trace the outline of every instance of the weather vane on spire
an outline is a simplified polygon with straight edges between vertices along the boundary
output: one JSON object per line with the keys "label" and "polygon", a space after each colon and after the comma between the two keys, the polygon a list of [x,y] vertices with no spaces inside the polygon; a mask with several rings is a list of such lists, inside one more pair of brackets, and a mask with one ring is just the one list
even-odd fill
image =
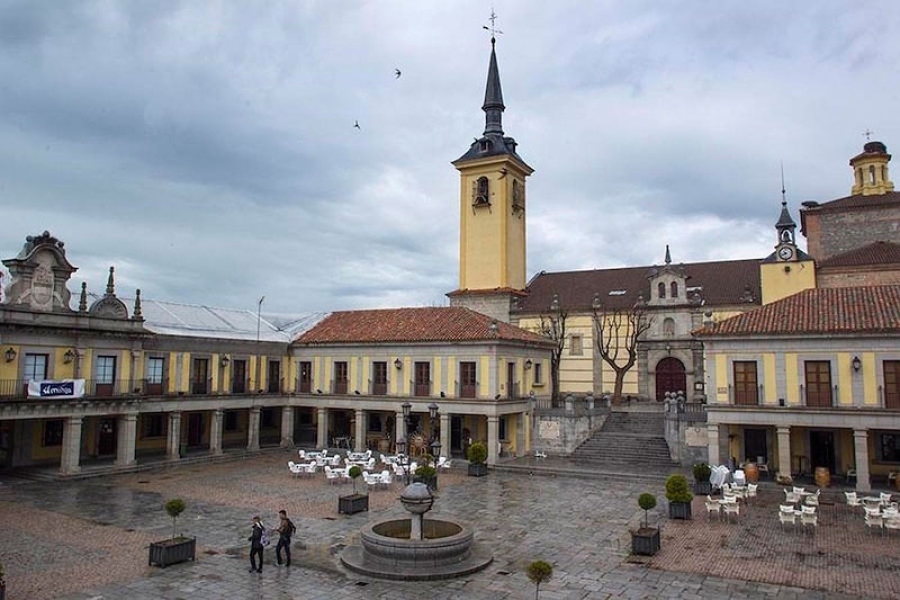
{"label": "weather vane on spire", "polygon": [[783,160],[781,163],[781,186],[782,202],[782,206],[786,206],[786,193],[785,184],[784,171]]}
{"label": "weather vane on spire", "polygon": [[496,34],[503,34],[503,32],[496,28],[496,23],[497,16],[494,11],[493,6],[489,19],[491,23],[491,27],[483,26],[483,28],[491,33],[491,37],[492,45],[495,41]]}
{"label": "weather vane on spire", "polygon": [[863,133],[863,134],[866,138],[867,142],[871,140],[871,136],[875,133],[867,128]]}

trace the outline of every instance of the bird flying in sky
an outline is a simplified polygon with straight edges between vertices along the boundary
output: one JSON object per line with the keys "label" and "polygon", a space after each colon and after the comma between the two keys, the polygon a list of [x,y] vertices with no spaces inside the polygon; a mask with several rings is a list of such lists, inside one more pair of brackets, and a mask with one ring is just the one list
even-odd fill
{"label": "bird flying in sky", "polygon": [[358,128],[356,129],[361,129],[357,119],[353,127]]}
{"label": "bird flying in sky", "polygon": [[398,68],[396,69],[395,70],[395,78],[400,78],[400,77],[402,73],[400,69]]}

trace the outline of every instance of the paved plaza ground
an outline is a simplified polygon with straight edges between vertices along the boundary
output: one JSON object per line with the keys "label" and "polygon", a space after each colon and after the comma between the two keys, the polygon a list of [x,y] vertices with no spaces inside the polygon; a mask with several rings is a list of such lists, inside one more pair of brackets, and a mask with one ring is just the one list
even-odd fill
{"label": "paved plaza ground", "polygon": [[[541,599],[625,598],[900,598],[900,538],[867,531],[860,515],[839,504],[824,504],[818,532],[782,531],[775,511],[781,492],[773,487],[743,509],[739,520],[730,523],[707,519],[701,500],[696,498],[692,522],[663,522],[662,553],[651,559],[629,558],[630,531],[642,516],[635,499],[641,491],[655,492],[661,501],[656,513],[663,513],[662,484],[494,472],[483,478],[469,478],[461,469],[441,474],[439,496],[432,514],[463,521],[475,529],[478,542],[493,548],[494,562],[486,570],[460,579],[435,582],[380,581],[351,573],[341,566],[338,556],[345,546],[357,542],[360,528],[369,521],[400,517],[404,512],[397,500],[402,486],[370,493],[370,511],[349,516],[337,514],[337,495],[349,492],[349,485],[329,485],[321,474],[309,479],[291,478],[285,462],[296,454],[284,450],[230,463],[191,465],[147,472],[67,482],[37,482],[14,479],[0,479],[0,557],[7,569],[8,598],[38,600],[49,598],[147,600],[151,599],[290,598],[465,598],[498,600],[534,597],[534,587],[524,575],[527,564],[540,558],[554,564],[554,579],[541,587]],[[267,549],[263,574],[247,573],[250,517],[259,513],[267,525],[275,526],[277,510],[285,508],[298,526],[292,568],[274,566],[274,549]],[[162,508],[165,499],[183,497],[189,506],[178,522],[177,531],[199,538],[198,560],[162,569],[147,567],[147,545],[172,535],[172,522]]]}

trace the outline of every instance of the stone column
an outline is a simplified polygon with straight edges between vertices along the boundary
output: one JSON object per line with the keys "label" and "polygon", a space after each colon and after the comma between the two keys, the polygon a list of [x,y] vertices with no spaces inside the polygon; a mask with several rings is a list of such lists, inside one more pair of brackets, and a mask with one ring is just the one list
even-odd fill
{"label": "stone column", "polygon": [[139,387],[144,391],[142,386],[138,386],[137,383],[140,379],[138,371],[138,367],[141,366],[140,363],[141,352],[132,349],[131,354],[131,366],[129,382],[128,393],[133,393]]}
{"label": "stone column", "polygon": [[722,465],[720,451],[720,426],[717,424],[708,424],[708,464],[713,465]]}
{"label": "stone column", "polygon": [[247,446],[247,451],[258,451],[260,448],[259,443],[260,421],[260,407],[251,407],[248,411],[248,423]]}
{"label": "stone column", "polygon": [[869,467],[868,438],[868,431],[865,429],[854,429],[854,439],[855,457],[857,478],[856,489],[861,492],[867,492],[871,491],[871,487]]}
{"label": "stone column", "polygon": [[169,418],[167,438],[167,459],[172,460],[178,460],[180,457],[180,447],[181,421],[182,413],[178,411],[169,412]]}
{"label": "stone column", "polygon": [[488,440],[487,442],[488,452],[487,465],[495,465],[499,456],[499,416],[487,416],[487,425]]}
{"label": "stone column", "polygon": [[135,455],[137,420],[137,414],[127,414],[118,417],[117,432],[117,454],[115,465],[121,467],[136,464]]}
{"label": "stone column", "polygon": [[289,448],[294,446],[294,411],[292,406],[286,406],[282,408],[281,431],[281,437],[280,446]]}
{"label": "stone column", "polygon": [[778,463],[776,471],[781,473],[787,476],[791,476],[791,459],[790,436],[790,427],[786,426],[777,426],[776,431],[778,446]]}
{"label": "stone column", "polygon": [[441,456],[448,457],[450,456],[451,434],[451,415],[443,412],[440,415],[440,432]]}
{"label": "stone column", "polygon": [[366,450],[367,413],[362,409],[357,408],[355,413],[354,451],[358,452],[362,452]]}
{"label": "stone column", "polygon": [[317,408],[317,449],[326,448],[328,443],[328,412],[326,408]]}
{"label": "stone column", "polygon": [[66,475],[72,475],[80,472],[80,454],[82,433],[83,417],[77,416],[66,419],[64,423],[63,439],[60,470],[61,474]]}
{"label": "stone column", "polygon": [[212,417],[210,425],[210,455],[219,455],[223,454],[223,439],[224,411],[221,409],[212,410]]}

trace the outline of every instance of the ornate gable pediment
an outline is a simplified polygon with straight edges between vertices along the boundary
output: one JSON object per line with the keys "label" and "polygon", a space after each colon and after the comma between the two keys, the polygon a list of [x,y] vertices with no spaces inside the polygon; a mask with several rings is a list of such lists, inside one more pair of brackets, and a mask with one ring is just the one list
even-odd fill
{"label": "ornate gable pediment", "polygon": [[16,258],[2,261],[10,272],[11,280],[5,291],[5,304],[40,312],[72,312],[69,304],[71,296],[66,284],[76,268],[69,263],[65,256],[64,243],[51,235],[47,230],[40,235],[26,237],[26,242]]}

